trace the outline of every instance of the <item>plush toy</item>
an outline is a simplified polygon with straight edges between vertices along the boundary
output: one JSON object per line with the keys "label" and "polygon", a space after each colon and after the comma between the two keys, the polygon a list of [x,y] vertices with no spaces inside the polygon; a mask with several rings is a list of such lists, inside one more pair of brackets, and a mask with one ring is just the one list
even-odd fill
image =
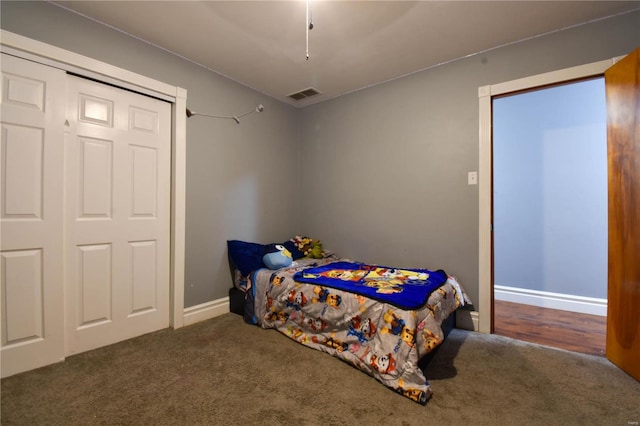
{"label": "plush toy", "polygon": [[306,257],[320,259],[324,257],[324,253],[322,248],[322,244],[320,240],[314,240],[310,238],[301,236],[296,236],[291,240],[300,252]]}
{"label": "plush toy", "polygon": [[322,259],[324,256],[324,254],[321,242],[318,240],[314,240],[312,249],[311,250],[307,256],[308,257],[318,259]]}
{"label": "plush toy", "polygon": [[283,245],[279,244],[271,244],[266,247],[264,256],[263,257],[263,262],[269,269],[274,270],[289,266],[291,265],[292,261],[292,255]]}

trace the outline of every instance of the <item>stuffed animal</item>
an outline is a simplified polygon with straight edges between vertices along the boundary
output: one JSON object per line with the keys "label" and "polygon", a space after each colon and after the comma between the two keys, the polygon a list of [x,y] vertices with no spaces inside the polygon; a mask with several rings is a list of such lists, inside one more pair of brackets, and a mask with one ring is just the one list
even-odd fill
{"label": "stuffed animal", "polygon": [[283,245],[279,244],[269,244],[265,249],[265,253],[263,256],[263,261],[265,265],[268,269],[274,270],[289,266],[291,265],[292,261],[292,255]]}
{"label": "stuffed animal", "polygon": [[305,257],[320,259],[324,257],[324,254],[321,241],[319,240],[314,240],[308,237],[299,236],[295,236],[291,241],[294,243],[296,247],[302,254]]}

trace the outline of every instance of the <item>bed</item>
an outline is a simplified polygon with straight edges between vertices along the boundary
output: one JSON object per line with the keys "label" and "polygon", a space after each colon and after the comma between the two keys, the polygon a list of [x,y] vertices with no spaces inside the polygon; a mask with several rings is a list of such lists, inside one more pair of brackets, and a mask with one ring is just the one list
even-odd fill
{"label": "bed", "polygon": [[[229,259],[234,286],[230,292],[231,310],[242,314],[246,322],[267,329],[274,329],[305,346],[327,353],[344,361],[371,376],[387,387],[418,403],[425,404],[432,394],[431,388],[421,368],[422,363],[443,341],[452,325],[455,311],[469,302],[464,290],[455,278],[439,270],[393,268],[350,261],[317,247],[320,243],[309,238],[297,236],[277,246],[291,254],[291,261],[282,265],[266,265],[263,256],[269,245],[233,240],[228,241]],[[408,288],[416,292],[402,298],[397,296],[409,292]]]}

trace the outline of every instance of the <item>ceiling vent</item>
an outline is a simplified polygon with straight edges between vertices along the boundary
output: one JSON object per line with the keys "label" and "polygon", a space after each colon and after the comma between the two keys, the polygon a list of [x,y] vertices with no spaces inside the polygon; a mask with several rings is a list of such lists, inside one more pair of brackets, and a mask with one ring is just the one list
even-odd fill
{"label": "ceiling vent", "polygon": [[288,97],[297,101],[298,101],[318,95],[321,93],[316,89],[311,87],[288,95]]}

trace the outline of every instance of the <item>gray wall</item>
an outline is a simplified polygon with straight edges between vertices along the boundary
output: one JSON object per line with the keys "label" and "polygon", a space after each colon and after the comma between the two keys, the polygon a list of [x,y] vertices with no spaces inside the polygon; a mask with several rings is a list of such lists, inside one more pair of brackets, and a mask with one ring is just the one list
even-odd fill
{"label": "gray wall", "polygon": [[390,265],[441,268],[458,277],[474,302],[478,301],[478,186],[467,186],[467,172],[478,170],[479,120],[478,87],[601,60],[628,53],[640,45],[640,14],[636,12],[535,38],[456,61],[307,108],[302,111],[301,162],[304,166],[300,221],[306,233],[323,237],[325,246],[353,259]]}
{"label": "gray wall", "polygon": [[[192,110],[214,114],[231,115],[246,112],[261,103],[266,107],[264,112],[247,117],[238,126],[234,121],[197,117],[187,120],[186,235],[185,307],[225,297],[231,284],[226,254],[226,239],[239,239],[268,242],[291,238],[297,231],[298,186],[291,169],[297,164],[299,139],[297,119],[298,110],[171,54],[48,3],[2,1],[0,5],[1,25],[3,29],[102,61],[188,90],[187,106]],[[271,188],[278,188],[277,194]]]}
{"label": "gray wall", "polygon": [[188,89],[188,106],[194,110],[225,114],[246,111],[248,106],[264,103],[266,112],[251,117],[238,126],[229,121],[189,119],[187,133],[187,230],[185,304],[190,306],[225,296],[229,283],[224,242],[230,237],[263,242],[278,241],[300,231],[323,240],[326,247],[354,259],[398,266],[419,266],[443,268],[460,279],[475,302],[478,298],[478,186],[467,186],[467,171],[478,169],[478,87],[625,54],[640,45],[640,13],[629,14],[496,49],[300,110],[288,106],[149,45],[45,3],[16,3],[1,1],[2,28]]}

